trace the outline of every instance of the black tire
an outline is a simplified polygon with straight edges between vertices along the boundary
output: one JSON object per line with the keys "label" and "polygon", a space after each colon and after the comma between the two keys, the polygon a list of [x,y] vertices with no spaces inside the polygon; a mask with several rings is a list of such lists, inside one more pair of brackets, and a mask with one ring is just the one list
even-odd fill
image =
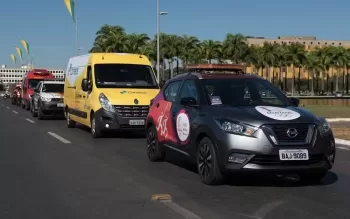
{"label": "black tire", "polygon": [[38,106],[37,113],[38,120],[43,120],[44,118],[43,112],[42,112],[41,108],[41,104],[42,103],[38,102]]}
{"label": "black tire", "polygon": [[96,124],[96,118],[94,114],[91,117],[90,121],[91,129],[91,134],[93,138],[102,138],[104,133],[103,132],[99,126],[97,125]]}
{"label": "black tire", "polygon": [[38,115],[39,114],[35,111],[35,107],[33,102],[31,105],[30,111],[32,115],[32,117],[37,117]]}
{"label": "black tire", "polygon": [[326,175],[328,171],[320,171],[318,172],[312,172],[299,174],[300,180],[302,183],[313,184],[319,184]]}
{"label": "black tire", "polygon": [[158,140],[157,135],[156,128],[153,126],[152,126],[147,129],[146,133],[147,151],[147,155],[150,161],[155,162],[159,161],[163,161],[165,157],[165,153],[163,149]]}
{"label": "black tire", "polygon": [[71,121],[70,114],[68,111],[68,109],[67,107],[66,114],[66,123],[68,128],[75,128],[76,124],[76,122],[72,120]]}
{"label": "black tire", "polygon": [[218,185],[223,183],[225,178],[224,179],[224,174],[222,173],[219,165],[218,158],[216,151],[213,144],[209,138],[208,137],[204,137],[200,142],[197,148],[197,166],[198,172],[202,182],[205,184],[210,185]]}

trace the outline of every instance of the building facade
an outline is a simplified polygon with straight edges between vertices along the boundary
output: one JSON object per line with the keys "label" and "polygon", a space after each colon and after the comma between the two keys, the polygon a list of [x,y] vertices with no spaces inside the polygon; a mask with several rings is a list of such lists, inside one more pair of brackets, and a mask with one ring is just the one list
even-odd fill
{"label": "building facade", "polygon": [[[0,69],[0,82],[4,84],[13,84],[13,83],[17,84],[22,82],[22,79],[25,73],[29,72],[31,70],[30,66],[23,66],[20,68],[8,68],[4,65],[2,65]],[[60,69],[50,69],[46,68],[49,72],[53,73],[54,77],[58,79],[64,79],[64,70]]]}

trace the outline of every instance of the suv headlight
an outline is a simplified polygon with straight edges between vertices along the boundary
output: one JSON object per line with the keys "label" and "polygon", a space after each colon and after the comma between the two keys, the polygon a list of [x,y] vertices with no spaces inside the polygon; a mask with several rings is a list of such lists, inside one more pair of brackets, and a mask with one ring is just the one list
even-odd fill
{"label": "suv headlight", "polygon": [[102,93],[99,96],[99,100],[102,107],[104,109],[107,111],[112,112],[116,112],[115,109],[106,96]]}
{"label": "suv headlight", "polygon": [[259,128],[250,125],[244,124],[242,124],[235,122],[225,120],[215,119],[216,122],[222,130],[223,130],[230,133],[244,135],[248,136],[252,136],[258,129]]}
{"label": "suv headlight", "polygon": [[320,127],[323,133],[325,133],[331,130],[330,124],[328,122],[325,118],[319,117],[319,121],[321,122],[321,127]]}
{"label": "suv headlight", "polygon": [[43,97],[40,99],[45,102],[50,102],[51,100],[51,98]]}

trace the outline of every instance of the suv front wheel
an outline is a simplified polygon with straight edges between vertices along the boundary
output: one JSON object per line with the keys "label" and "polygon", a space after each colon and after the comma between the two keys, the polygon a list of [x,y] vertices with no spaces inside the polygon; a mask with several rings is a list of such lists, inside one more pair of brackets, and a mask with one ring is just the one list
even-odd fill
{"label": "suv front wheel", "polygon": [[223,183],[224,179],[224,176],[220,169],[219,164],[218,157],[213,144],[209,138],[208,137],[204,137],[200,142],[197,148],[197,166],[198,172],[203,183],[209,185],[215,185]]}

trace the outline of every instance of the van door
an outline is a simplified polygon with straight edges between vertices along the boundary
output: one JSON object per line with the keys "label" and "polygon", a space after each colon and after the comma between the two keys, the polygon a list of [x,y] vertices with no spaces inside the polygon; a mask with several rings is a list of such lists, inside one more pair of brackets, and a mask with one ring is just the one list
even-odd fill
{"label": "van door", "polygon": [[90,117],[91,105],[91,101],[90,97],[92,92],[92,87],[93,82],[92,75],[92,68],[90,64],[87,68],[87,76],[86,78],[89,83],[91,86],[91,87],[90,91],[86,92],[83,93],[85,93],[84,98],[84,111],[87,115],[87,120],[89,123],[90,125]]}

